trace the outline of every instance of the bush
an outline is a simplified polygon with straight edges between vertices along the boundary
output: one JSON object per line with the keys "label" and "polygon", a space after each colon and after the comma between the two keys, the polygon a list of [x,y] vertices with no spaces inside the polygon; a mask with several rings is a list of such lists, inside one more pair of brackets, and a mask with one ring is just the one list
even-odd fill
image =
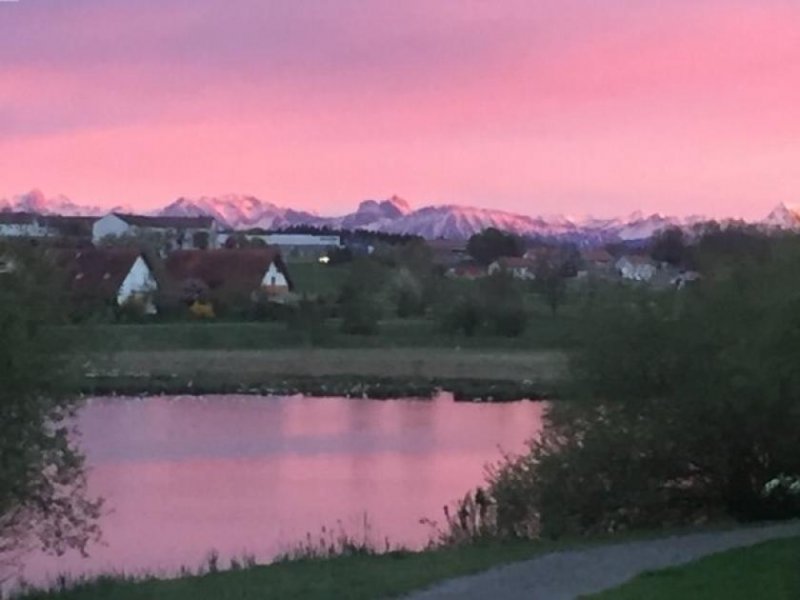
{"label": "bush", "polygon": [[800,278],[794,276],[800,255],[796,246],[788,245],[768,263],[737,269],[724,278],[706,279],[689,289],[658,294],[643,292],[620,303],[604,302],[586,323],[583,339],[571,358],[572,387],[565,391],[570,400],[557,402],[548,409],[543,437],[532,442],[528,454],[508,458],[491,472],[490,489],[498,507],[498,528],[508,534],[535,533],[551,537],[698,522],[724,514],[746,520],[800,516],[800,506],[791,496],[764,495],[768,483],[784,474],[800,474],[800,370]]}

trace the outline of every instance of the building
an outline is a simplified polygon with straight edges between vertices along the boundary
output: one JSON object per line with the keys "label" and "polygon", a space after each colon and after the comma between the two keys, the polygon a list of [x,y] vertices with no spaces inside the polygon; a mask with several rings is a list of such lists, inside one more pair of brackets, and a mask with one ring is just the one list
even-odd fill
{"label": "building", "polygon": [[73,301],[83,305],[95,304],[121,307],[137,302],[146,314],[156,314],[155,295],[159,288],[150,261],[139,250],[127,248],[108,248],[100,249],[90,248],[85,249],[62,251],[57,255],[56,264],[65,271],[67,288]]}
{"label": "building", "polygon": [[602,271],[611,270],[614,264],[614,258],[608,251],[603,248],[591,248],[582,250],[580,254],[583,266],[589,270],[593,270]]}
{"label": "building", "polygon": [[219,246],[236,247],[241,244],[236,241],[243,239],[251,244],[258,243],[268,246],[274,246],[280,249],[283,257],[294,260],[314,260],[326,255],[332,249],[342,247],[341,236],[334,234],[273,233],[258,229],[244,231],[225,231],[218,234]]}
{"label": "building", "polygon": [[507,273],[511,275],[516,279],[525,280],[531,280],[535,279],[536,261],[523,257],[501,257],[489,265],[488,272],[491,275],[498,273]]}
{"label": "building", "polygon": [[261,293],[272,299],[280,300],[293,290],[293,284],[279,249],[272,247],[264,248],[220,249],[206,251],[190,250],[182,250],[173,252],[167,256],[164,262],[165,272],[174,293],[186,300],[184,291],[188,287],[200,284],[212,298],[250,302],[257,300]]}
{"label": "building", "polygon": [[63,238],[84,240],[88,242],[92,239],[92,227],[97,218],[81,216],[42,215],[35,213],[11,212],[0,212],[0,237],[25,238]]}
{"label": "building", "polygon": [[169,252],[180,249],[205,249],[217,247],[217,226],[214,218],[205,216],[192,217],[150,216],[117,213],[111,213],[94,222],[92,230],[92,241],[96,244],[108,238],[135,237],[145,237],[152,236],[161,242],[161,249]]}
{"label": "building", "polygon": [[650,281],[657,272],[657,268],[654,262],[649,257],[638,255],[627,255],[620,258],[615,264],[615,269],[623,279],[635,281]]}
{"label": "building", "polygon": [[0,237],[44,237],[48,235],[48,231],[40,215],[34,213],[16,212],[0,212]]}

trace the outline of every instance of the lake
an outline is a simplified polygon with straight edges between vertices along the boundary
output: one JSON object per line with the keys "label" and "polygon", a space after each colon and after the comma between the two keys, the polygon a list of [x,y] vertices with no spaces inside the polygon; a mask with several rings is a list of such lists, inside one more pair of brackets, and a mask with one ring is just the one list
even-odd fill
{"label": "lake", "polygon": [[367,400],[336,398],[225,396],[91,399],[79,414],[80,440],[88,459],[90,491],[106,498],[102,545],[92,547],[90,558],[33,556],[26,562],[25,577],[38,582],[61,571],[75,574],[111,571],[173,573],[182,565],[197,568],[212,548],[225,559],[248,552],[264,562],[321,527],[340,526],[358,536],[363,532],[364,514],[370,522],[372,538],[417,548],[426,543],[431,530],[419,522],[424,517],[441,520],[443,507],[483,481],[484,466],[499,459],[502,451],[518,452],[541,427],[542,403],[484,404],[456,403],[445,393],[434,400]]}

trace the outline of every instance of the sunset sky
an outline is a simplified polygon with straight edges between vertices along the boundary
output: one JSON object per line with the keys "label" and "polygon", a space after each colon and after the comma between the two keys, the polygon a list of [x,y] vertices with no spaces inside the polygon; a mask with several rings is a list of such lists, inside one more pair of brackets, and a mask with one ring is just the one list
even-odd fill
{"label": "sunset sky", "polygon": [[182,196],[247,193],[275,203],[330,214],[352,209],[359,200],[399,194],[415,205],[457,203],[535,214],[624,214],[632,211],[761,217],[779,202],[800,203],[800,2],[794,0],[290,0],[23,0],[0,3],[0,198],[41,187],[47,195],[64,194],[81,203],[152,208]]}

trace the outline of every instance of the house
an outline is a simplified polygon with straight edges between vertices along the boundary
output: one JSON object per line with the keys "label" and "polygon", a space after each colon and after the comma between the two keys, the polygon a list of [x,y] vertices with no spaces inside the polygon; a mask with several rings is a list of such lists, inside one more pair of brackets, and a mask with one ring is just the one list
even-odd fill
{"label": "house", "polygon": [[531,280],[535,279],[536,261],[523,257],[501,257],[489,265],[488,272],[491,276],[496,273],[510,273],[514,278],[522,280]]}
{"label": "house", "polygon": [[245,239],[250,243],[260,243],[265,246],[275,246],[279,248],[283,256],[294,259],[303,260],[315,260],[327,254],[329,250],[342,247],[341,236],[333,234],[277,233],[271,233],[261,229],[254,229],[245,231],[223,231],[218,234],[218,245],[233,248],[238,246],[237,240]]}
{"label": "house", "polygon": [[615,264],[615,269],[623,279],[635,281],[650,281],[656,273],[657,268],[654,262],[648,256],[634,255],[627,255],[620,258]]}
{"label": "house", "polygon": [[203,249],[216,247],[217,239],[217,227],[214,218],[205,216],[192,217],[150,216],[115,213],[107,215],[95,221],[92,228],[92,240],[96,244],[107,238],[115,238],[130,236],[138,237],[155,236],[163,240],[163,250],[170,251],[178,249]]}
{"label": "house", "polygon": [[34,213],[16,212],[0,212],[0,237],[44,237],[48,234],[46,226],[41,221],[41,216]]}
{"label": "house", "polygon": [[91,249],[68,250],[60,252],[56,258],[56,264],[65,271],[67,288],[73,300],[79,302],[100,302],[121,307],[134,302],[139,302],[146,314],[153,314],[157,312],[153,297],[159,288],[149,260],[139,250],[127,248],[106,248],[102,249],[90,248]]}
{"label": "house", "polygon": [[614,258],[608,251],[603,248],[590,248],[582,250],[580,254],[582,263],[587,269],[592,270],[603,271],[610,270],[614,264]]}
{"label": "house", "polygon": [[234,299],[257,300],[259,293],[264,293],[268,298],[279,300],[286,296],[294,287],[279,249],[274,247],[259,248],[221,249],[203,251],[193,250],[179,250],[168,255],[164,262],[165,274],[178,295],[184,287],[201,284],[210,294],[219,298]]}

